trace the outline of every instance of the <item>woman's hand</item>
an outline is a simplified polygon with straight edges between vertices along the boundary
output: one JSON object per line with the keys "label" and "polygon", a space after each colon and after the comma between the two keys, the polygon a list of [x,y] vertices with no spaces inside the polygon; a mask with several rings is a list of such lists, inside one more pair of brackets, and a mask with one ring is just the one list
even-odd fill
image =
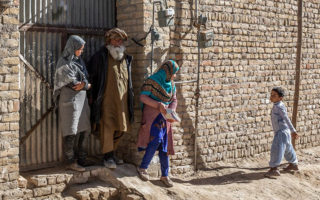
{"label": "woman's hand", "polygon": [[72,87],[72,89],[76,90],[77,91],[82,90],[85,85],[85,82],[81,82],[77,84]]}
{"label": "woman's hand", "polygon": [[293,132],[292,131],[291,136],[293,139],[298,139],[299,135],[295,132]]}
{"label": "woman's hand", "polygon": [[167,113],[165,105],[162,103],[157,104],[159,105],[158,107],[159,111],[163,114],[166,114]]}
{"label": "woman's hand", "polygon": [[167,119],[168,122],[172,123],[177,122],[175,120],[171,119]]}

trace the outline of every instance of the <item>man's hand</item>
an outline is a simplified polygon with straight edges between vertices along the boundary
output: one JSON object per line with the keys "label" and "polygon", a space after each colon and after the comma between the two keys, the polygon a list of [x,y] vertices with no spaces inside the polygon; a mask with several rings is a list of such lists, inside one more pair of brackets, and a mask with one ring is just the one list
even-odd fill
{"label": "man's hand", "polygon": [[292,131],[291,136],[293,139],[298,139],[299,135],[295,132],[293,132]]}
{"label": "man's hand", "polygon": [[82,90],[85,85],[85,82],[81,82],[72,87],[73,89],[77,91]]}

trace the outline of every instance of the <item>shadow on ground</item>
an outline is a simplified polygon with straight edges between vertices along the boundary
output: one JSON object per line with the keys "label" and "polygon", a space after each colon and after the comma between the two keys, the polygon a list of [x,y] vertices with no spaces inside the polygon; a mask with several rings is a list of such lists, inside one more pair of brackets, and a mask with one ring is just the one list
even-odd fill
{"label": "shadow on ground", "polygon": [[246,173],[246,172],[239,170],[241,171],[234,172],[230,174],[219,176],[202,178],[198,178],[186,181],[180,179],[174,178],[172,178],[173,181],[179,183],[189,183],[193,185],[223,185],[235,183],[248,183],[255,180],[259,180],[264,178],[265,171],[261,172]]}

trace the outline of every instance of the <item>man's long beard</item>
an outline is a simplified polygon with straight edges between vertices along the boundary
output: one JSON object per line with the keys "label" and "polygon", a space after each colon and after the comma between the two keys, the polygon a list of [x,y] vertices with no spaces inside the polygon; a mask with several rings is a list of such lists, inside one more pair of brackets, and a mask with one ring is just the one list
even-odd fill
{"label": "man's long beard", "polygon": [[116,47],[112,45],[107,45],[107,49],[109,50],[110,54],[114,59],[119,61],[120,60],[124,57],[125,46],[122,45],[118,47]]}

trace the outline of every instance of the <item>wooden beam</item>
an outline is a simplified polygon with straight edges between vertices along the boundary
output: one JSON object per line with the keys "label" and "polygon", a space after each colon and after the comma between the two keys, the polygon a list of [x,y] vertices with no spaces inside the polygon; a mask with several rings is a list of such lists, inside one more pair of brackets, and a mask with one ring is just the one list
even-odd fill
{"label": "wooden beam", "polygon": [[28,32],[26,31],[35,32],[46,32],[61,33],[74,34],[85,35],[100,36],[104,36],[105,32],[109,30],[110,29],[97,29],[86,27],[69,27],[62,25],[46,25],[38,24],[26,23],[28,24],[24,24],[20,25],[19,30],[19,31]]}
{"label": "wooden beam", "polygon": [[24,143],[27,139],[34,131],[41,123],[55,108],[54,104],[53,106],[50,107],[45,114],[41,116],[41,118],[37,121],[35,125],[32,126],[30,130],[28,130],[24,136],[20,138],[20,145],[24,144]]}
{"label": "wooden beam", "polygon": [[[297,1],[298,5],[298,13],[297,17],[298,23],[298,31],[297,42],[296,61],[296,65],[295,84],[294,101],[292,118],[292,122],[294,127],[296,128],[297,122],[298,107],[299,99],[300,78],[301,71],[302,43],[302,20],[303,0],[299,0]],[[292,139],[292,143],[295,149],[295,139]]]}

